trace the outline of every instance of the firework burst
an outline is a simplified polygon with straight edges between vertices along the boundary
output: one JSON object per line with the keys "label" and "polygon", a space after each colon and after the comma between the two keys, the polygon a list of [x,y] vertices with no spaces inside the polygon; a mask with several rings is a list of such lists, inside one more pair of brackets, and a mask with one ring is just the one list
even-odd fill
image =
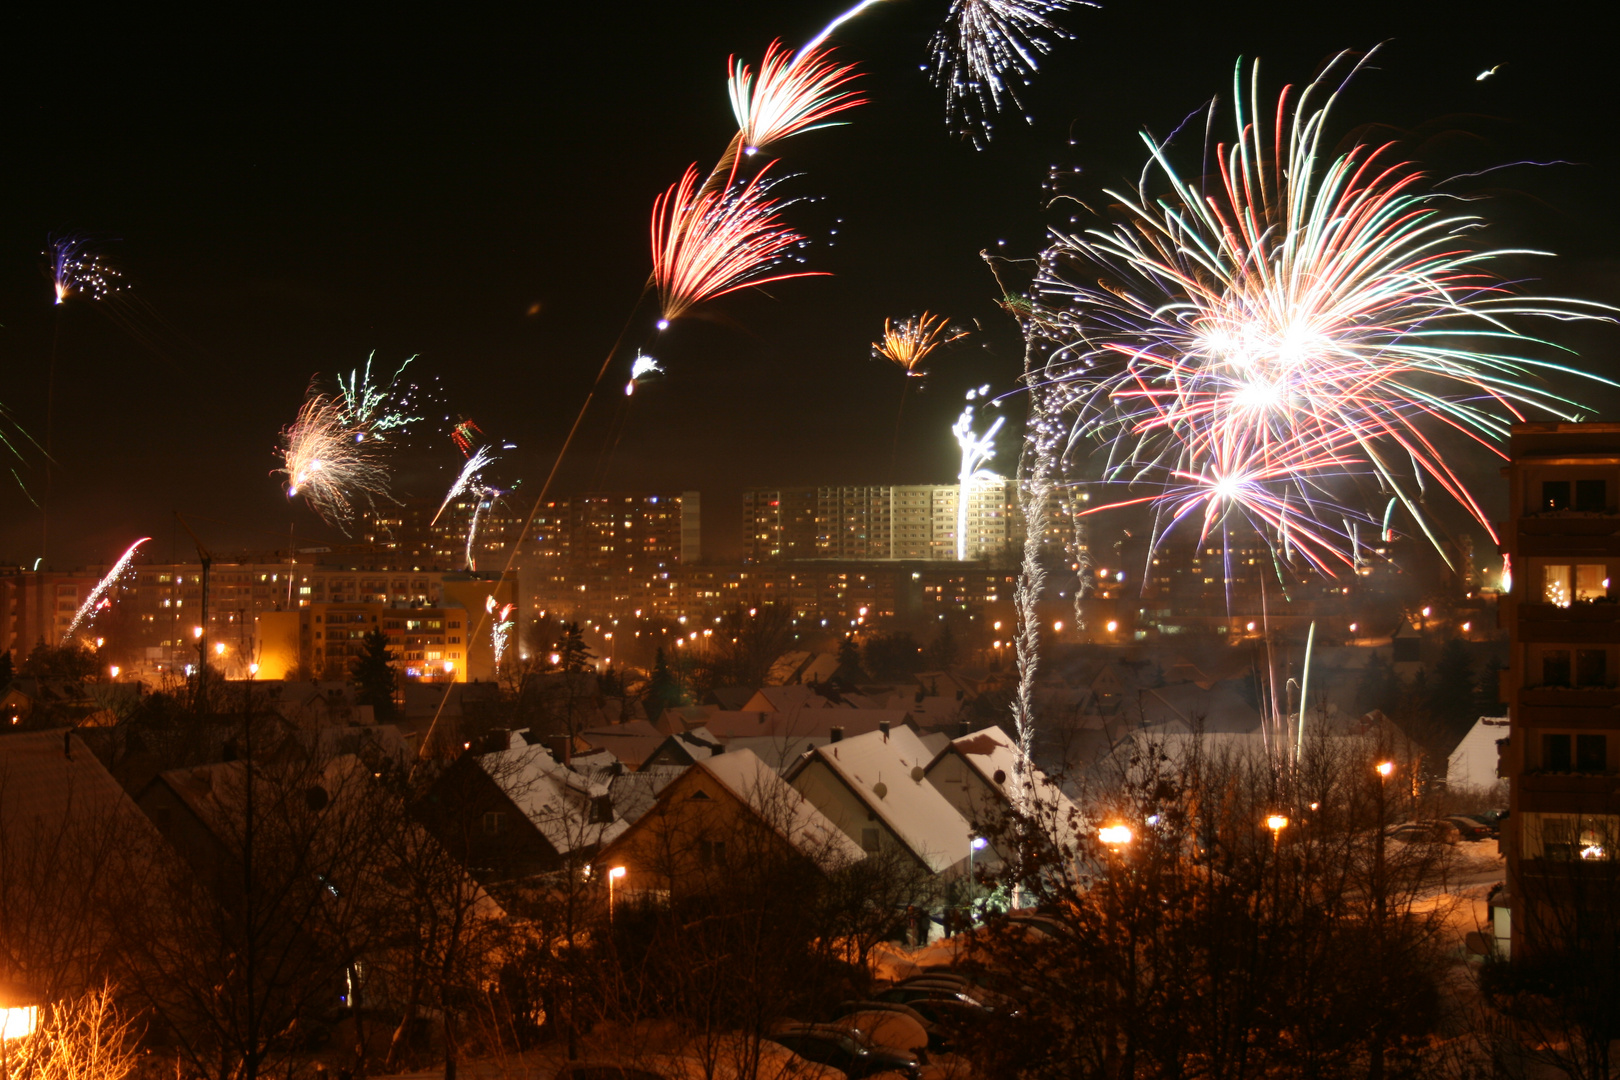
{"label": "firework burst", "polygon": [[920,377],[924,374],[921,368],[922,361],[939,346],[953,342],[967,335],[965,331],[951,333],[946,316],[935,316],[925,311],[922,315],[909,318],[898,323],[885,319],[883,340],[872,344],[874,356],[888,360],[900,367],[908,376]]}
{"label": "firework burst", "polygon": [[71,296],[80,295],[97,300],[106,299],[123,288],[120,272],[109,264],[103,256],[91,250],[88,241],[82,237],[70,235],[50,238],[44,254],[49,261],[54,294],[54,304],[61,305]]}
{"label": "firework burst", "polygon": [[794,55],[775,40],[767,48],[757,78],[747,65],[732,57],[728,87],[743,154],[751,156],[760,149],[789,136],[838,123],[830,117],[866,102],[853,91],[842,89],[858,77],[853,65],[837,65],[827,60],[828,51],[805,49]]}
{"label": "firework burst", "polygon": [[959,134],[967,135],[980,149],[991,134],[991,116],[1010,106],[1024,110],[1016,90],[1031,83],[1042,59],[1050,53],[1056,42],[1074,37],[1056,21],[1073,9],[1098,6],[1085,0],[953,0],[946,19],[930,42],[932,80],[947,93],[947,123]]}
{"label": "firework burst", "polygon": [[[1110,192],[1126,219],[1079,234],[1056,233],[1041,262],[1039,332],[1055,343],[1039,387],[1079,437],[1105,444],[1104,478],[1157,491],[1147,499],[1176,522],[1201,509],[1205,530],[1216,515],[1236,509],[1281,546],[1299,551],[1321,570],[1343,554],[1355,526],[1380,524],[1354,490],[1372,482],[1378,507],[1397,498],[1440,547],[1419,506],[1425,483],[1446,491],[1494,537],[1488,518],[1448,462],[1438,440],[1461,435],[1493,450],[1527,408],[1569,419],[1576,407],[1539,380],[1576,370],[1532,356],[1549,345],[1520,329],[1526,320],[1603,317],[1594,304],[1515,294],[1489,268],[1504,256],[1540,253],[1482,248],[1473,238],[1481,219],[1458,212],[1388,145],[1359,144],[1334,157],[1325,153],[1324,130],[1338,86],[1324,80],[1282,95],[1269,130],[1260,105],[1256,68],[1246,108],[1239,66],[1233,143],[1213,147],[1217,171],[1210,181],[1184,180],[1165,144],[1146,137],[1151,158],[1137,193]],[[1172,196],[1150,197],[1149,182]]]}
{"label": "firework burst", "polygon": [[344,412],[343,423],[355,431],[357,440],[369,438],[384,442],[390,433],[401,432],[423,418],[411,413],[415,386],[400,385],[401,376],[415,357],[407,358],[386,383],[375,381],[371,374],[372,353],[363,368],[352,369],[346,381],[340,374],[337,380]]}
{"label": "firework burst", "polygon": [[752,178],[723,191],[697,192],[697,170],[690,166],[680,181],[655,200],[651,231],[653,270],[651,282],[659,294],[661,330],[699,304],[742,288],[823,273],[785,269],[790,260],[802,261],[794,253],[806,245],[805,237],[783,224],[778,212],[788,204],[767,196],[775,181],[766,178],[769,163]]}
{"label": "firework burst", "polygon": [[478,484],[478,476],[495,458],[486,446],[479,446],[467,460],[446,495],[430,524],[435,526],[443,513],[455,499],[471,491],[483,495],[485,490]]}
{"label": "firework burst", "polygon": [[366,440],[366,430],[351,425],[349,407],[343,398],[311,390],[292,424],[282,430],[280,455],[284,464],[276,472],[286,477],[286,496],[301,497],[324,521],[348,534],[360,506],[370,507],[388,498],[388,473],[378,456],[379,440]]}

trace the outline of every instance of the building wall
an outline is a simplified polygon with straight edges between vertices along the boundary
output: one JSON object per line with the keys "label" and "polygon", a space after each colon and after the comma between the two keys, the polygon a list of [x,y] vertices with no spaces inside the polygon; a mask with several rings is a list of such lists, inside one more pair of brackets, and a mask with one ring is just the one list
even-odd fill
{"label": "building wall", "polygon": [[1510,632],[1510,664],[1503,680],[1510,713],[1509,741],[1501,762],[1509,779],[1511,816],[1503,834],[1511,893],[1514,898],[1512,948],[1516,955],[1557,917],[1557,899],[1585,860],[1614,860],[1620,824],[1620,587],[1620,423],[1533,423],[1513,426],[1508,467],[1509,520],[1502,545],[1511,565],[1511,589],[1500,609]]}
{"label": "building wall", "polygon": [[531,614],[543,611],[565,618],[577,618],[581,612],[603,617],[655,609],[671,594],[679,567],[700,557],[700,513],[697,492],[645,494],[593,494],[550,500],[536,512],[533,528],[517,559],[524,584],[524,610]]}
{"label": "building wall", "polygon": [[101,574],[14,569],[0,578],[0,646],[12,652],[15,661],[20,661],[40,642],[53,646],[61,644],[77,611],[99,582]]}

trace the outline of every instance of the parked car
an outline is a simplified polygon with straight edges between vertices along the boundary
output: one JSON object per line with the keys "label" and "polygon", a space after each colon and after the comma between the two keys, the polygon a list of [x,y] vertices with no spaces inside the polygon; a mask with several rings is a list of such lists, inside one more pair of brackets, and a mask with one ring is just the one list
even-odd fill
{"label": "parked car", "polygon": [[877,1046],[857,1034],[832,1025],[816,1024],[783,1025],[770,1039],[809,1061],[841,1070],[852,1080],[861,1080],[881,1073],[896,1072],[912,1080],[921,1080],[922,1068],[917,1056],[909,1052]]}
{"label": "parked car", "polygon": [[1442,820],[1411,822],[1393,826],[1386,830],[1387,839],[1409,843],[1441,843],[1455,845],[1461,838],[1460,830],[1453,822]]}
{"label": "parked car", "polygon": [[1496,838],[1497,831],[1470,816],[1462,815],[1453,815],[1444,819],[1459,829],[1460,839],[1468,841],[1482,841]]}
{"label": "parked car", "polygon": [[1509,817],[1509,811],[1501,809],[1495,809],[1468,816],[1488,828],[1494,836],[1499,837],[1502,824]]}
{"label": "parked car", "polygon": [[961,975],[948,973],[928,973],[901,980],[893,989],[939,991],[935,996],[950,995],[980,1007],[1003,1013],[1016,1014],[1019,1010],[1019,1003],[1014,999],[971,981]]}
{"label": "parked car", "polygon": [[833,1015],[842,1024],[845,1018],[856,1015],[884,1011],[913,1020],[920,1025],[927,1038],[927,1047],[930,1051],[941,1052],[948,1050],[950,1045],[948,1027],[937,1019],[937,1014],[925,1015],[926,1003],[922,1003],[921,1009],[908,1005],[883,1001],[846,1001],[839,1005]]}

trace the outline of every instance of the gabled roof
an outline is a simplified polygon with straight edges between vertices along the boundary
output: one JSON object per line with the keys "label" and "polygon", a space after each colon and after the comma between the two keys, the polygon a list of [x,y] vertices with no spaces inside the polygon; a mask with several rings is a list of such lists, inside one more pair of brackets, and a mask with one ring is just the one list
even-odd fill
{"label": "gabled roof", "polygon": [[[959,757],[989,788],[997,792],[1005,799],[1011,799],[1010,786],[1016,780],[1019,770],[1020,756],[1012,738],[998,726],[993,725],[953,740],[936,754],[927,767],[930,776],[943,759],[952,755]],[[1063,814],[1070,809],[1070,803],[1057,784],[1033,763],[1028,762],[1030,790],[1037,800]]]}
{"label": "gabled roof", "polygon": [[968,858],[972,826],[926,778],[926,768],[933,756],[915,730],[902,726],[887,733],[875,732],[819,747],[802,759],[787,775],[790,782],[816,763],[824,764],[863,805],[880,819],[913,854],[936,874]]}
{"label": "gabled roof", "polygon": [[796,708],[814,708],[825,709],[833,707],[830,701],[810,686],[797,684],[785,686],[766,686],[755,692],[745,705],[742,711],[778,712]]}
{"label": "gabled roof", "polygon": [[704,724],[709,733],[722,742],[734,737],[757,737],[830,739],[833,728],[839,729],[844,737],[880,730],[884,722],[895,728],[909,725],[910,715],[905,709],[832,709],[812,706],[771,711],[714,712]]}
{"label": "gabled roof", "polygon": [[0,819],[9,825],[21,820],[54,829],[70,821],[98,819],[108,814],[128,815],[130,821],[147,821],[120,785],[77,735],[57,729],[0,734]]}
{"label": "gabled roof", "polygon": [[708,695],[714,705],[720,709],[733,710],[740,710],[755,693],[755,688],[740,686],[723,686],[713,688]]}
{"label": "gabled roof", "polygon": [[747,749],[704,760],[693,766],[713,777],[742,802],[750,807],[780,835],[803,853],[819,857],[830,855],[840,864],[852,863],[864,858],[865,852],[802,795],[782,779],[777,772]]}
{"label": "gabled roof", "polygon": [[494,781],[559,854],[607,842],[624,831],[625,822],[615,814],[610,822],[591,822],[595,800],[609,796],[609,787],[558,763],[546,747],[527,745],[477,757],[476,764]]}

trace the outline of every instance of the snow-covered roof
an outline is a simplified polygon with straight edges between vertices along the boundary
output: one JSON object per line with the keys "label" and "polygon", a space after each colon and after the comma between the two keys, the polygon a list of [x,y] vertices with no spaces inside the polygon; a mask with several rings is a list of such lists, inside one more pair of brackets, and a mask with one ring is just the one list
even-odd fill
{"label": "snow-covered roof", "polygon": [[626,773],[615,777],[608,783],[615,811],[628,824],[632,824],[652,808],[663,789],[688,770],[686,766],[659,766],[655,765],[636,772]]}
{"label": "snow-covered roof", "polygon": [[560,854],[610,841],[625,830],[625,822],[615,813],[609,822],[592,822],[595,800],[610,796],[609,787],[560,764],[544,746],[528,745],[477,757],[477,763]]}
{"label": "snow-covered roof", "polygon": [[897,726],[886,733],[878,731],[819,747],[790,775],[796,775],[813,762],[823,762],[932,872],[941,872],[968,858],[972,826],[926,778],[926,768],[933,756],[918,734],[909,727]]}
{"label": "snow-covered roof", "polygon": [[766,686],[757,691],[746,703],[743,711],[758,711],[777,712],[800,708],[828,709],[834,706],[827,698],[808,685],[795,684],[784,686]]}
{"label": "snow-covered roof", "polygon": [[724,786],[799,850],[818,859],[830,859],[838,866],[864,859],[865,852],[798,791],[782,780],[778,773],[748,749],[723,754],[697,763],[693,768],[703,770]]}
{"label": "snow-covered roof", "polygon": [[[1018,772],[1020,756],[1011,737],[999,727],[993,725],[953,740],[930,761],[928,770],[931,775],[941,760],[949,754],[956,753],[989,786],[1007,798],[1011,798],[1010,784],[1014,782]],[[1065,817],[1072,806],[1058,784],[1030,761],[1028,765],[1031,792],[1040,803]]]}

